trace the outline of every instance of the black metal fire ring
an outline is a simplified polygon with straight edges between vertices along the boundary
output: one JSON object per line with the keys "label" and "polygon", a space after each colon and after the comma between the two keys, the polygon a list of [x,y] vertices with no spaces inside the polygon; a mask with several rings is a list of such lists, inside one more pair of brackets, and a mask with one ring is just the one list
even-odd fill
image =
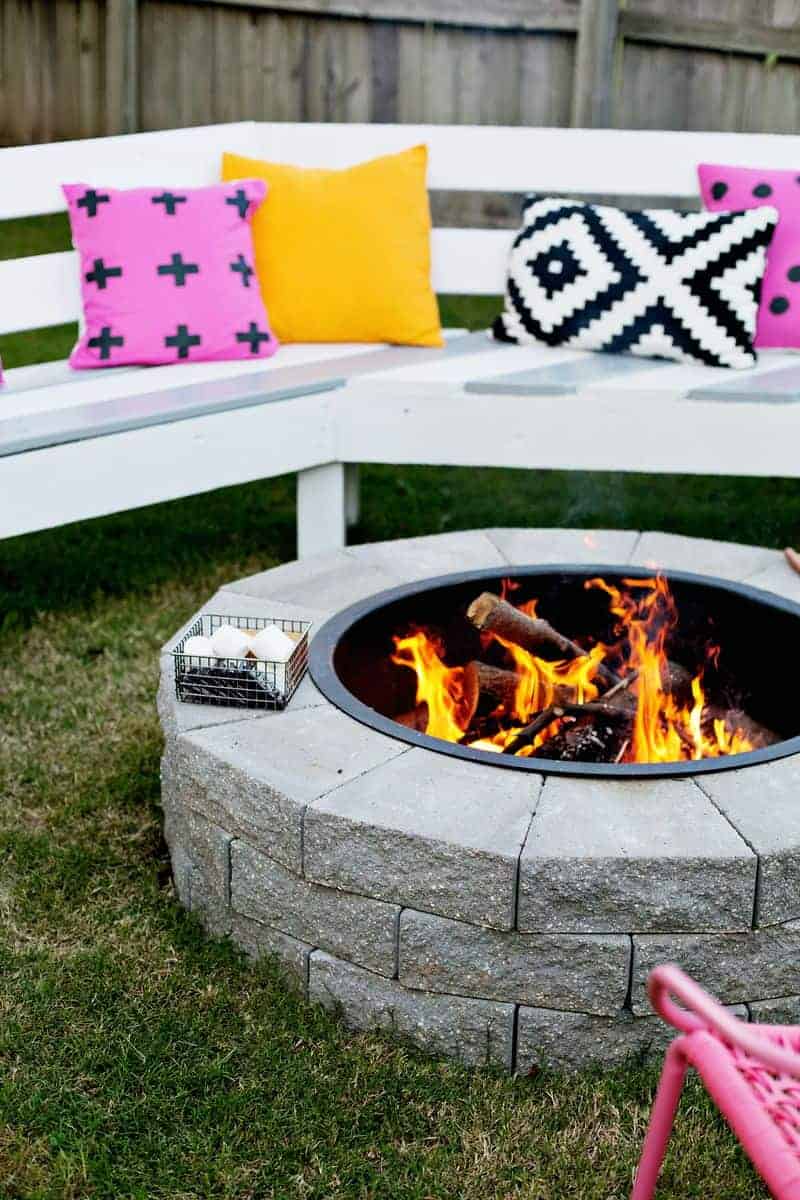
{"label": "black metal fire ring", "polygon": [[[604,778],[675,778],[745,768],[800,753],[800,736],[791,737],[763,749],[717,758],[653,764],[625,763],[590,763],[528,758],[478,750],[445,741],[408,728],[370,708],[345,687],[334,668],[334,656],[340,641],[356,622],[394,602],[437,589],[506,576],[515,579],[558,574],[586,578],[596,575],[652,577],[654,568],[629,565],[548,563],[526,566],[494,567],[428,578],[381,591],[338,612],[323,625],[311,642],[309,653],[309,671],[316,686],[336,707],[362,724],[400,741],[445,755],[503,769],[528,771],[539,775],[550,774]],[[729,593],[793,616],[800,622],[800,603],[744,584],[682,571],[664,570],[667,580]]]}

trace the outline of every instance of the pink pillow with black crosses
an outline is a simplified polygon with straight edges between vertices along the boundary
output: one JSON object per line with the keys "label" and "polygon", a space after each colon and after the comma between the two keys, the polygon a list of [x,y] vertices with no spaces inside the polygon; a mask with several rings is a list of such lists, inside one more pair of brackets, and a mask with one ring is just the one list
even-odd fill
{"label": "pink pillow with black crosses", "polygon": [[267,192],[263,180],[241,180],[234,183],[195,188],[120,190],[80,183],[64,185],[75,246],[80,259],[84,328],[69,360],[78,369],[140,364],[267,358],[279,347],[270,329],[254,265],[251,219]]}
{"label": "pink pillow with black crosses", "polygon": [[702,164],[697,167],[703,204],[710,211],[742,210],[768,204],[779,211],[779,220],[767,252],[766,267],[762,282],[756,332],[754,344],[757,348],[800,348],[800,171],[755,168],[709,164]]}

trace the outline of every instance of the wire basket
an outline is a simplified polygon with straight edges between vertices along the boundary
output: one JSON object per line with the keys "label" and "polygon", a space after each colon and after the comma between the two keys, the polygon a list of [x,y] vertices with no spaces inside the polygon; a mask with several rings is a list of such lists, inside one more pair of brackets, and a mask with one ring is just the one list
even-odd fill
{"label": "wire basket", "polygon": [[[266,617],[240,617],[202,613],[186,632],[173,653],[176,694],[178,699],[184,702],[278,710],[286,707],[306,672],[308,659],[308,632],[312,623],[300,620]],[[252,658],[223,658],[188,655],[183,650],[189,638],[196,636],[210,637],[225,623],[242,630],[255,632],[273,624],[297,642],[286,663]]]}

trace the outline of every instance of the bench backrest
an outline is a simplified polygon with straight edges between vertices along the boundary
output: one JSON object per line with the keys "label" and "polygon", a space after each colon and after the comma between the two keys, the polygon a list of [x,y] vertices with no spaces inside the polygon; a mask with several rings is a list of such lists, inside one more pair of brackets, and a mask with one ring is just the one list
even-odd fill
{"label": "bench backrest", "polygon": [[[696,165],[704,161],[800,170],[800,136],[782,135],[497,127],[275,123],[243,122],[233,124],[23,147],[0,149],[0,220],[63,211],[60,182],[83,181],[110,186],[197,186],[218,180],[221,154],[225,149],[300,165],[343,166],[424,141],[430,150],[429,186],[431,190],[654,197],[671,196],[684,203],[697,195]],[[0,334],[74,321],[79,315],[76,255],[71,252],[0,261]],[[489,295],[502,292],[506,258],[511,236],[507,230],[437,228],[433,240],[433,282],[437,293]]]}

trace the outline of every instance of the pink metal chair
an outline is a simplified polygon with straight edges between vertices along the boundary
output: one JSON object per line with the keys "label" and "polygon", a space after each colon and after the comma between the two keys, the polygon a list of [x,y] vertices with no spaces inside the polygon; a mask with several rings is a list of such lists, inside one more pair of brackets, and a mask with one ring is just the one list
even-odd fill
{"label": "pink metal chair", "polygon": [[653,1198],[688,1066],[694,1067],[711,1096],[776,1200],[800,1200],[800,1027],[756,1025],[737,1020],[675,965],[660,965],[648,977],[648,995],[656,1012],[683,1033],[668,1048],[632,1193],[631,1200],[649,1200]]}

